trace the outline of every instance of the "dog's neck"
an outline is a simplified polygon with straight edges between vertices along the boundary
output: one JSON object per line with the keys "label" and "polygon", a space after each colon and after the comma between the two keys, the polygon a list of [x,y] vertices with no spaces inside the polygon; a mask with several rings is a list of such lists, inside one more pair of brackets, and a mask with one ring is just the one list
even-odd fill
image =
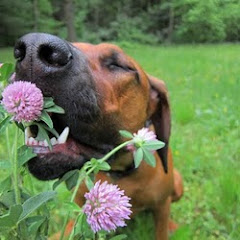
{"label": "dog's neck", "polygon": [[135,168],[134,161],[132,161],[132,163],[123,170],[111,170],[106,173],[109,174],[112,178],[117,179],[128,176],[134,173],[137,169]]}

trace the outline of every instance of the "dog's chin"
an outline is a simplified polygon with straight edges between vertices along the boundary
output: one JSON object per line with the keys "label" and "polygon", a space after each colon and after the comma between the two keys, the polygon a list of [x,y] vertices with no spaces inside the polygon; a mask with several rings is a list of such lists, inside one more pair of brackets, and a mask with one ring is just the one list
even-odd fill
{"label": "dog's chin", "polygon": [[80,169],[83,165],[85,162],[85,160],[83,156],[79,156],[78,158],[74,158],[68,155],[65,155],[60,153],[56,153],[52,154],[50,153],[48,154],[40,154],[36,157],[32,159],[28,162],[28,168],[31,173],[32,174],[37,178],[40,180],[51,180],[62,177],[66,172],[76,169]]}

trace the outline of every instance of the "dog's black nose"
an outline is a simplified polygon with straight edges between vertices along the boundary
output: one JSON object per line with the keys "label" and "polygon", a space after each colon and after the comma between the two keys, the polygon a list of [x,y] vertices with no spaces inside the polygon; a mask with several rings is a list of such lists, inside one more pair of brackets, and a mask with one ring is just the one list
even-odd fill
{"label": "dog's black nose", "polygon": [[34,72],[37,68],[38,70],[42,69],[44,71],[46,66],[48,68],[48,72],[52,68],[54,69],[63,67],[68,64],[72,57],[72,55],[68,43],[61,39],[55,36],[49,34],[39,33],[31,33],[24,36],[17,41],[14,50],[14,55],[17,60],[17,64],[20,70],[27,70],[32,67],[31,72]]}

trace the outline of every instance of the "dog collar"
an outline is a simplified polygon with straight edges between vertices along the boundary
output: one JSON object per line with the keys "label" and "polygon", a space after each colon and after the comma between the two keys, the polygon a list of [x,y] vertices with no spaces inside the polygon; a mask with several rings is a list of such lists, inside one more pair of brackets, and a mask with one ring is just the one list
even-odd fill
{"label": "dog collar", "polygon": [[112,177],[115,178],[119,178],[117,179],[128,176],[135,172],[137,169],[136,167],[135,169],[134,161],[132,161],[132,163],[128,166],[127,166],[125,170],[111,170],[106,173],[108,174]]}

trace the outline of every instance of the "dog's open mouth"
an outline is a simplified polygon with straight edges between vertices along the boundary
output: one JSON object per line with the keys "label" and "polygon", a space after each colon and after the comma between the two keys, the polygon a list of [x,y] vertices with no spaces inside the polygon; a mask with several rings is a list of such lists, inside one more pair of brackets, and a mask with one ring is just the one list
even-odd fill
{"label": "dog's open mouth", "polygon": [[52,136],[50,140],[52,146],[51,150],[46,139],[44,140],[37,140],[36,136],[37,135],[33,133],[36,132],[36,126],[30,126],[32,127],[27,127],[25,130],[25,144],[33,149],[33,152],[37,154],[49,154],[59,152],[66,155],[71,155],[76,157],[80,155],[80,145],[75,142],[77,141],[75,141],[69,137],[69,127],[65,127],[61,134],[60,133],[58,138]]}
{"label": "dog's open mouth", "polygon": [[80,169],[86,161],[87,161],[92,157],[100,157],[101,155],[97,150],[91,147],[86,144],[76,141],[71,135],[69,127],[66,127],[62,130],[58,131],[59,135],[60,136],[56,137],[50,133],[48,133],[52,147],[50,148],[46,139],[44,140],[38,140],[37,136],[38,134],[38,127],[34,125],[25,129],[25,144],[33,149],[33,152],[37,154],[37,156],[28,162],[28,167],[31,173],[38,178],[42,180],[47,180],[54,179],[60,177],[70,170],[76,169]]}

